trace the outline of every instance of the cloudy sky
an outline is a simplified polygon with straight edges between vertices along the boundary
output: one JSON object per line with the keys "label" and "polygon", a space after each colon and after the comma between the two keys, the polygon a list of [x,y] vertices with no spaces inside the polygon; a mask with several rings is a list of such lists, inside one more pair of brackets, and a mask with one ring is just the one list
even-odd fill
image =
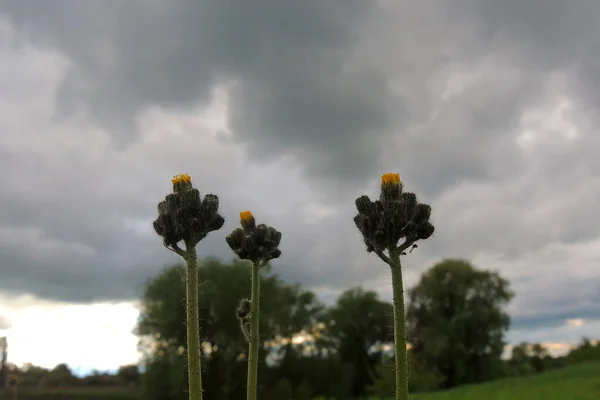
{"label": "cloudy sky", "polygon": [[445,257],[468,258],[478,267],[498,270],[510,280],[517,295],[510,307],[513,323],[508,339],[548,342],[557,350],[585,335],[600,336],[600,235],[598,231],[600,187],[600,50],[600,3],[592,0],[433,0],[411,1],[332,0],[227,2],[218,0],[186,1],[129,0],[111,2],[0,0],[0,333],[9,336],[9,359],[18,364],[28,361],[49,367],[64,361],[76,368],[112,368],[137,359],[136,338],[130,333],[136,321],[135,301],[145,280],[177,258],[165,249],[151,228],[157,202],[169,192],[171,175],[187,171],[202,193],[218,193],[227,225],[201,244],[199,253],[229,259],[233,256],[222,238],[237,224],[237,213],[245,208],[283,232],[282,257],[273,266],[285,279],[311,286],[328,303],[347,287],[362,284],[390,300],[389,272],[376,257],[367,255],[352,221],[354,200],[360,193],[375,195],[381,173],[399,171],[407,188],[432,205],[437,234],[404,260],[407,285],[413,285],[424,270]]}

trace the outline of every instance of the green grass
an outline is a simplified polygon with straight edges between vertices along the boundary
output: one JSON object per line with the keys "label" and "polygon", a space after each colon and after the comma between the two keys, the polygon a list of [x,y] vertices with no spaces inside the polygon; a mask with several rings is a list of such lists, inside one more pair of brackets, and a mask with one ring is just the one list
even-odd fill
{"label": "green grass", "polygon": [[448,391],[429,394],[415,394],[410,398],[416,400],[522,400],[600,400],[600,362],[595,362],[576,365],[528,377],[503,379],[487,383],[462,387]]}

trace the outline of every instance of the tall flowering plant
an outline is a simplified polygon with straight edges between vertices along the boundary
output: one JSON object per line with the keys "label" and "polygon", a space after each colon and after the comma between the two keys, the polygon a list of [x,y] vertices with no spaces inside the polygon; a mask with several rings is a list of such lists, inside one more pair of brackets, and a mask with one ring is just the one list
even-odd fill
{"label": "tall flowering plant", "polygon": [[232,250],[240,259],[249,260],[252,264],[251,287],[251,299],[242,299],[237,311],[237,315],[243,332],[249,343],[248,373],[247,380],[247,400],[256,400],[257,396],[258,361],[259,339],[259,321],[260,279],[260,270],[271,260],[277,258],[282,254],[278,247],[281,240],[282,234],[274,228],[263,224],[256,225],[255,219],[250,211],[241,211],[240,216],[241,228],[236,229],[225,239]]}
{"label": "tall flowering plant", "polygon": [[355,202],[358,213],[353,219],[362,236],[368,252],[373,252],[382,260],[390,266],[392,278],[394,314],[395,372],[396,384],[396,400],[408,400],[408,374],[406,340],[405,311],[403,292],[402,267],[400,258],[410,247],[410,251],[417,247],[417,241],[429,238],[434,232],[434,226],[430,223],[431,207],[426,204],[418,203],[415,193],[403,192],[403,186],[398,173],[387,173],[382,176],[379,200],[372,201],[367,195],[359,196]]}
{"label": "tall flowering plant", "polygon": [[[186,262],[186,306],[189,400],[202,400],[202,386],[199,329],[198,272],[196,245],[211,232],[221,229],[224,224],[224,218],[218,213],[219,199],[215,194],[206,194],[202,200],[198,190],[192,186],[191,177],[187,174],[179,174],[172,178],[173,192],[167,195],[165,199],[158,204],[158,218],[152,223],[157,234],[162,237],[164,246],[182,257]],[[182,241],[184,248],[179,246]]]}

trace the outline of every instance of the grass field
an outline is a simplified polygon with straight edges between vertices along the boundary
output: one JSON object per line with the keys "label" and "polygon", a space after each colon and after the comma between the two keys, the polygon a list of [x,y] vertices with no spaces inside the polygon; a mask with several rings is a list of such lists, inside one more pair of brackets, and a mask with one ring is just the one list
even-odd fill
{"label": "grass field", "polygon": [[[470,385],[445,392],[413,395],[412,400],[576,400],[600,400],[600,362],[577,365],[528,377],[497,380],[493,382],[477,385]],[[135,390],[129,389],[108,388],[91,389],[74,388],[70,389],[41,390],[31,391],[24,390],[20,392],[19,400],[136,400],[140,398]],[[10,397],[0,397],[2,399],[10,399]]]}
{"label": "grass field", "polygon": [[477,385],[471,385],[444,392],[429,394],[414,395],[413,400],[553,400],[600,400],[600,361],[572,366],[528,377],[497,380],[493,382]]}

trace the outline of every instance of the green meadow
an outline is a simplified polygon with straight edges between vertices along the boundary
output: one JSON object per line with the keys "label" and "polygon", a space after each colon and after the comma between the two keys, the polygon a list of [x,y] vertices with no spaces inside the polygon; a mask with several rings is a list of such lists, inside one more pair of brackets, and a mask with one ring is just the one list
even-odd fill
{"label": "green meadow", "polygon": [[413,396],[414,400],[536,400],[600,400],[600,362],[574,365],[532,376],[506,379],[502,379],[478,385],[472,385],[461,387],[448,391],[429,394],[419,394]]}

